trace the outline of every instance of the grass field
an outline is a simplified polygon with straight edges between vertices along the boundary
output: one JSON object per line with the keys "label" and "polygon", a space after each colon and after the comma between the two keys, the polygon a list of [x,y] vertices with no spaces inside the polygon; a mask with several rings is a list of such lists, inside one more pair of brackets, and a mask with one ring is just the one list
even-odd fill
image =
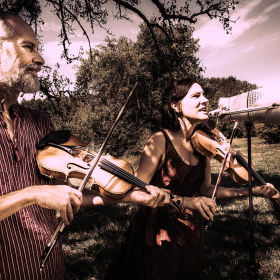
{"label": "grass field", "polygon": [[[112,256],[116,250],[121,238],[137,209],[136,205],[116,205],[112,206],[100,207],[93,210],[82,210],[77,213],[72,224],[65,229],[63,239],[67,273],[65,279],[78,279],[97,280],[101,279]],[[205,257],[205,280],[234,279],[249,279],[248,272],[248,264],[250,260],[250,221],[249,202],[248,198],[223,201],[217,201],[217,210],[214,221],[209,227],[208,231],[204,233]],[[275,212],[270,201],[263,198],[253,198],[254,213],[253,218],[253,235],[257,246],[255,254],[256,262],[260,264],[259,279],[280,279],[280,226],[279,222],[280,214]],[[267,145],[257,138],[252,138],[252,160],[258,173],[262,176],[265,181],[273,184],[276,188],[280,189],[280,144]],[[239,150],[245,155],[247,154],[247,139],[234,139],[233,148]],[[212,183],[215,184],[219,172],[220,164],[212,160]],[[241,187],[228,176],[223,176],[221,185],[231,187]]]}

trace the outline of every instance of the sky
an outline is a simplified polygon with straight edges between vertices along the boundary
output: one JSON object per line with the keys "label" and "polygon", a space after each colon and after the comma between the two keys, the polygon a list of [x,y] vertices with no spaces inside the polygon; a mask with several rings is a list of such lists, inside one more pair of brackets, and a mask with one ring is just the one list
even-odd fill
{"label": "sky", "polygon": [[[239,4],[231,14],[231,20],[237,19],[236,23],[232,23],[232,33],[227,35],[218,19],[211,20],[207,17],[201,17],[195,25],[194,38],[199,38],[200,51],[196,54],[202,61],[202,65],[207,68],[204,74],[205,77],[224,77],[233,76],[240,80],[244,80],[262,87],[273,88],[273,89],[280,88],[280,57],[279,53],[280,47],[280,1],[270,0],[240,0]],[[43,12],[42,16],[46,24],[42,27],[44,48],[43,55],[47,65],[51,66],[54,70],[56,62],[60,64],[60,73],[68,77],[74,82],[75,78],[75,71],[73,67],[60,59],[62,48],[59,44],[59,24],[55,17],[50,11],[48,7],[42,7]],[[133,20],[133,23],[123,20],[117,20],[113,18],[110,11],[110,17],[106,26],[113,33],[115,38],[117,38],[123,35],[135,41],[138,33],[141,20],[136,14],[129,14]],[[82,45],[85,51],[89,49],[88,44],[82,34],[82,31],[77,28],[76,35],[71,37],[72,43],[70,50],[75,56]],[[91,44],[92,47],[104,42],[105,37],[109,34],[96,26],[94,34],[90,34]],[[141,11],[151,16],[157,11],[150,0],[142,0]],[[111,11],[114,4],[110,3],[108,7]]]}

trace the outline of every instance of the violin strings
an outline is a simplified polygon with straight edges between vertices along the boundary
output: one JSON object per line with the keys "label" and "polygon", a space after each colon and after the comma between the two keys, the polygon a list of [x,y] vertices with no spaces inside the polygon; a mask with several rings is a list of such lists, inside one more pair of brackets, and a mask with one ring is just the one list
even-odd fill
{"label": "violin strings", "polygon": [[[121,178],[142,188],[145,188],[148,184],[138,178],[126,171],[109,161],[102,157],[100,161],[101,164],[98,164],[102,167],[108,172],[112,173],[117,176]],[[86,148],[81,146],[78,146],[73,149],[73,150],[78,151],[82,151],[86,153],[94,158],[95,157],[95,153],[91,151]],[[85,158],[85,156],[82,157]]]}
{"label": "violin strings", "polygon": [[109,161],[105,159],[101,159],[101,164],[104,164],[105,170],[107,169],[107,171],[116,172],[115,175],[116,175],[122,179],[126,180],[130,183],[132,183],[142,188],[144,188],[149,184],[147,184],[128,172],[115,165]]}
{"label": "violin strings", "polygon": [[[111,162],[103,158],[102,158],[100,162],[101,163],[100,166],[103,164],[104,169],[108,169],[105,171],[111,171],[115,175],[122,178],[122,179],[126,180],[131,183],[133,183],[143,188],[149,184],[147,184],[138,178],[119,167],[114,164]],[[88,154],[92,156],[94,159],[95,155],[93,152],[92,152],[88,152]],[[79,150],[85,150],[82,146]]]}
{"label": "violin strings", "polygon": [[[236,158],[240,161],[241,165],[248,171],[249,167],[248,168],[248,163],[242,156],[242,155],[237,152],[236,154]],[[263,185],[264,184],[266,184],[262,177],[252,168],[251,170],[252,172],[253,177],[259,182]]]}
{"label": "violin strings", "polygon": [[116,171],[115,175],[119,176],[120,177],[125,180],[128,180],[128,182],[132,183],[142,188],[145,188],[148,184],[144,182],[138,178],[126,171],[119,167],[115,165],[109,161],[103,158],[101,159],[101,163],[105,165],[105,167],[106,167],[112,171]]}

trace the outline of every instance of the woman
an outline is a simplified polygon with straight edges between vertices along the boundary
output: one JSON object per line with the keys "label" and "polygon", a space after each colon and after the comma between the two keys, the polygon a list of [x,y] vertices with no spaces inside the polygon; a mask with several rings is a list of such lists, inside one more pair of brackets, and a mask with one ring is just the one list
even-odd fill
{"label": "woman", "polygon": [[[213,220],[216,206],[215,202],[211,198],[214,188],[211,181],[210,161],[205,157],[196,153],[191,144],[191,137],[197,124],[208,119],[206,108],[208,100],[204,97],[202,87],[192,78],[186,78],[174,82],[166,90],[163,97],[162,112],[162,129],[151,136],[146,145],[142,154],[139,165],[136,171],[136,176],[152,185],[171,190],[183,211],[191,209],[194,215],[187,220],[181,220],[170,213],[167,207],[152,208],[148,207],[141,207],[129,227],[121,243],[116,256],[110,264],[104,279],[155,280],[173,279],[177,280],[188,279],[203,280],[203,254],[202,231],[202,218]],[[221,199],[248,196],[248,189],[220,188],[216,199]],[[266,197],[279,196],[277,190],[270,184],[253,188],[253,195]]]}

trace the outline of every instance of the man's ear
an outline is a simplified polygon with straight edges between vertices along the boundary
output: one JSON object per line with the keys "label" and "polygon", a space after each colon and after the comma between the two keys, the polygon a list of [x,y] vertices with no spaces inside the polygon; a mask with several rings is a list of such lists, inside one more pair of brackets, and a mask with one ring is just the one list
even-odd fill
{"label": "man's ear", "polygon": [[175,112],[179,113],[180,111],[180,107],[178,102],[171,102],[171,107]]}

